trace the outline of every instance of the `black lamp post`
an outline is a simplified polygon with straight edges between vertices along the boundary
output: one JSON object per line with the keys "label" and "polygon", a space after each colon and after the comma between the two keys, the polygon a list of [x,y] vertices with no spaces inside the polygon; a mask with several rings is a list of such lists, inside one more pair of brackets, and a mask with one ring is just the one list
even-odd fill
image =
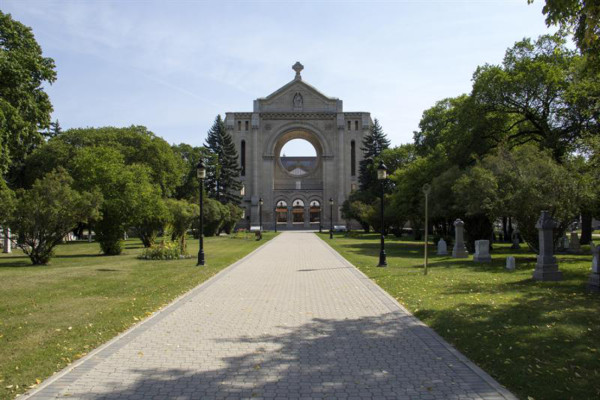
{"label": "black lamp post", "polygon": [[259,225],[260,237],[262,240],[262,230],[263,232],[262,223],[262,207],[264,203],[262,198],[263,197],[259,198]]}
{"label": "black lamp post", "polygon": [[200,205],[200,218],[199,247],[198,258],[197,262],[197,266],[201,266],[205,265],[205,259],[203,245],[203,200],[204,184],[204,180],[206,176],[206,169],[204,165],[202,158],[197,165],[197,177],[199,180],[199,189],[200,197],[199,201]]}
{"label": "black lamp post", "polygon": [[387,169],[382,160],[377,169],[377,175],[378,179],[381,183],[381,238],[380,251],[379,262],[378,267],[387,267],[386,255],[385,251],[384,220],[384,184],[387,177]]}
{"label": "black lamp post", "polygon": [[329,199],[330,209],[330,239],[333,239],[333,205],[334,203],[333,198],[331,198]]}

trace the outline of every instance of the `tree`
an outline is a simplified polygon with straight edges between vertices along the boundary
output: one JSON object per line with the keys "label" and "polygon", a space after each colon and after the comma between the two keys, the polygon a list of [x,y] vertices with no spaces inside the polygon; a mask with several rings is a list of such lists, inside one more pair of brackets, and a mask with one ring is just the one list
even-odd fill
{"label": "tree", "polygon": [[54,62],[51,58],[43,57],[42,50],[36,41],[30,28],[12,19],[11,15],[0,12],[0,170],[0,175],[5,175],[13,163],[21,163],[27,154],[44,141],[41,132],[49,126],[52,107],[49,97],[43,89],[43,83],[53,83],[56,79],[56,75]]}
{"label": "tree", "polygon": [[184,162],[165,140],[157,136],[142,126],[132,126],[124,128],[106,127],[69,129],[48,141],[46,145],[40,148],[29,157],[20,177],[25,187],[47,171],[60,166],[68,165],[81,148],[98,147],[110,148],[121,154],[123,163],[127,165],[137,164],[146,166],[150,173],[151,182],[157,184],[164,196],[171,196],[180,184],[184,173]]}
{"label": "tree", "polygon": [[118,150],[112,147],[97,146],[81,148],[75,154],[69,165],[75,180],[75,186],[83,190],[95,190],[103,194],[103,200],[100,207],[101,217],[93,220],[93,226],[102,250],[107,255],[121,254],[123,234],[129,226],[136,226],[149,244],[153,235],[153,229],[159,229],[155,223],[157,219],[162,223],[166,210],[162,201],[159,187],[151,181],[151,171],[147,166],[138,164],[127,165],[123,156]]}
{"label": "tree", "polygon": [[580,96],[568,97],[570,88],[578,79],[577,66],[580,60],[574,52],[566,47],[564,38],[545,35],[533,42],[529,38],[517,43],[512,48],[508,49],[501,66],[487,65],[478,68],[474,75],[474,82],[472,95],[476,103],[484,112],[505,115],[510,119],[510,124],[499,141],[507,141],[512,147],[531,142],[536,143],[542,148],[551,149],[554,159],[558,161],[575,148],[579,139],[590,131],[598,133],[598,125],[587,107],[577,106],[586,103]]}
{"label": "tree", "polygon": [[13,191],[6,185],[5,179],[0,178],[0,226],[5,227],[8,219],[12,213],[14,209],[15,205],[15,195]]}
{"label": "tree", "polygon": [[180,199],[184,199],[197,204],[199,200],[199,181],[197,177],[197,165],[201,159],[203,159],[207,170],[207,177],[214,176],[216,170],[217,162],[216,156],[205,147],[193,147],[184,143],[172,146],[174,152],[183,160],[184,168],[183,178],[180,185],[175,189],[175,198]]}
{"label": "tree", "polygon": [[198,220],[200,214],[198,205],[190,203],[184,200],[167,199],[166,202],[167,207],[170,213],[170,219],[169,223],[171,230],[171,240],[178,243],[178,245],[182,254],[186,254],[187,247],[186,234],[194,222]]}
{"label": "tree", "polygon": [[34,265],[47,264],[52,256],[55,246],[62,242],[65,235],[75,228],[78,222],[97,217],[98,206],[102,198],[100,194],[85,192],[80,193],[72,188],[73,180],[63,168],[49,173],[42,180],[37,180],[29,190],[19,189],[17,193],[16,207],[8,219],[8,224],[16,235],[18,239],[17,244],[30,258]]}
{"label": "tree", "polygon": [[50,138],[58,136],[63,132],[62,127],[61,128],[58,118],[55,122],[51,122],[47,133],[46,134],[47,137]]}
{"label": "tree", "polygon": [[360,162],[359,167],[359,190],[367,192],[377,192],[378,185],[376,171],[377,165],[374,165],[375,160],[383,151],[389,147],[390,142],[383,130],[377,119],[375,119],[368,132],[363,138],[361,150],[363,151],[363,158]]}
{"label": "tree", "polygon": [[556,162],[549,151],[540,150],[531,144],[509,150],[500,147],[497,152],[487,156],[462,178],[454,187],[456,194],[470,212],[485,213],[491,221],[498,215],[510,215],[516,218],[519,230],[523,238],[533,250],[537,252],[538,240],[538,232],[535,226],[542,210],[548,210],[559,225],[555,232],[555,240],[559,238],[573,221],[578,212],[582,198],[581,188],[573,172],[566,166]]}
{"label": "tree", "polygon": [[214,171],[208,170],[206,182],[209,196],[216,199],[224,204],[229,203],[239,204],[241,200],[240,192],[242,185],[239,179],[241,169],[238,163],[238,155],[232,137],[226,130],[224,122],[219,114],[216,116],[214,124],[208,132],[205,146],[216,156],[217,162],[217,167]]}
{"label": "tree", "polygon": [[[546,3],[542,10],[546,17],[546,23],[548,26],[553,25],[559,25],[563,31],[570,32],[574,34],[575,41],[578,47],[583,53],[588,54],[597,59],[600,54],[600,3],[595,0],[546,0]],[[530,4],[535,0],[528,0]]]}

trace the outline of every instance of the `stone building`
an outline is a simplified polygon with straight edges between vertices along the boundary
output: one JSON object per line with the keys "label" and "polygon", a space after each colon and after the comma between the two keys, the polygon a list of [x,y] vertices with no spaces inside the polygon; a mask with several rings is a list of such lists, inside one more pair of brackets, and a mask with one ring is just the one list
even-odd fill
{"label": "stone building", "polygon": [[[361,148],[362,140],[372,123],[369,112],[344,112],[342,100],[326,96],[303,80],[301,74],[303,66],[298,62],[292,67],[296,74],[293,80],[266,97],[255,100],[252,112],[227,112],[225,120],[226,127],[234,140],[240,159],[241,179],[244,186],[242,206],[245,210],[245,224],[259,225],[259,199],[263,198],[262,221],[264,229],[273,229],[276,220],[278,229],[318,229],[320,218],[325,229],[330,227],[330,209],[329,198],[333,199],[333,225],[347,225],[341,217],[340,206],[347,198],[350,192],[358,187],[358,168],[362,155]],[[314,146],[316,157],[285,157],[281,152],[284,145],[292,139],[304,139]]]}

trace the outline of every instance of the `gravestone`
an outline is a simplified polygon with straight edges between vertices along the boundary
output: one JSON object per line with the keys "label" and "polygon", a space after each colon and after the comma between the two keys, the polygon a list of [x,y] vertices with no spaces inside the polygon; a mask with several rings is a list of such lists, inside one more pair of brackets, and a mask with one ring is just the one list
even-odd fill
{"label": "gravestone", "polygon": [[553,231],[557,224],[551,217],[548,211],[542,211],[541,215],[536,225],[539,233],[539,254],[537,257],[537,261],[533,276],[533,280],[546,281],[557,281],[562,280],[562,273],[558,268],[557,258],[553,254]]}
{"label": "gravestone", "polygon": [[489,253],[489,240],[479,240],[475,242],[475,253],[472,261],[479,262],[491,262],[491,257]]}
{"label": "gravestone", "polygon": [[11,229],[8,228],[4,229],[3,249],[3,253],[11,253],[12,251],[11,245],[12,245],[10,238],[11,234],[10,230]]}
{"label": "gravestone", "polygon": [[568,250],[570,245],[569,240],[565,234],[560,238],[558,242],[557,249],[558,251],[563,252]]}
{"label": "gravestone", "polygon": [[516,269],[516,265],[514,256],[508,256],[506,260],[506,269],[512,271]]}
{"label": "gravestone", "polygon": [[518,230],[515,229],[512,233],[511,240],[512,240],[512,244],[511,249],[517,250],[515,249],[520,249],[519,233]]}
{"label": "gravestone", "polygon": [[588,290],[595,292],[600,292],[600,245],[596,245],[595,246],[593,242],[590,244],[593,258],[592,259],[592,270],[588,282]]}
{"label": "gravestone", "polygon": [[570,239],[569,252],[574,254],[578,254],[581,253],[580,241],[577,232],[571,232]]}
{"label": "gravestone", "polygon": [[437,248],[437,255],[447,255],[447,245],[444,239],[442,238],[438,241]]}
{"label": "gravestone", "polygon": [[457,219],[454,223],[455,229],[455,241],[452,253],[452,257],[457,258],[468,258],[468,252],[464,243],[464,223],[461,219]]}

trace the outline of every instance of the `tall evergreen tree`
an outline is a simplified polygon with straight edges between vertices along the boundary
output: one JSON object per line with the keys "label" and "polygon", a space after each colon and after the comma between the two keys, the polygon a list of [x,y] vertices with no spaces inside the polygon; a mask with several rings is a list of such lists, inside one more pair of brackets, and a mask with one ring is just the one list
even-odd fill
{"label": "tall evergreen tree", "polygon": [[208,195],[224,204],[229,203],[239,204],[241,200],[240,192],[242,185],[239,179],[241,169],[238,163],[238,155],[231,136],[226,130],[224,122],[219,114],[215,119],[214,124],[208,132],[205,146],[216,156],[217,164],[215,169],[209,169],[206,180]]}
{"label": "tall evergreen tree", "polygon": [[383,130],[377,119],[375,119],[373,124],[370,128],[368,134],[363,138],[361,150],[363,151],[363,158],[359,165],[359,184],[360,190],[366,192],[378,187],[377,183],[376,166],[373,166],[375,158],[379,156],[382,152],[390,146],[390,142]]}

